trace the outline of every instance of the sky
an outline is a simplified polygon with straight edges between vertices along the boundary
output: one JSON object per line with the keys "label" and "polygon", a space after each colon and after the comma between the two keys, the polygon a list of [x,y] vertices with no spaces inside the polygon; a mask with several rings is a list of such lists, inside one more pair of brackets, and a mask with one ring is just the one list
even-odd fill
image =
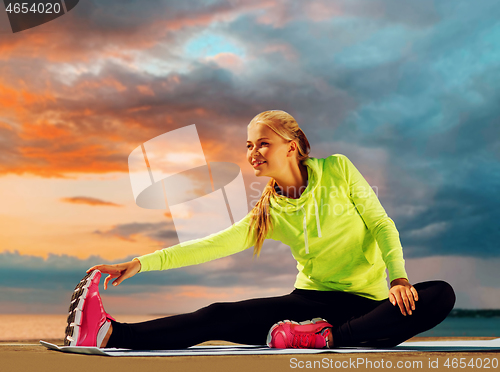
{"label": "sky", "polygon": [[[256,114],[274,108],[292,113],[309,139],[312,157],[321,158],[337,153],[346,155],[364,175],[398,229],[410,282],[446,279],[457,292],[456,308],[500,308],[500,228],[495,216],[500,206],[500,37],[500,4],[497,0],[461,1],[356,0],[300,1],[270,0],[242,1],[83,1],[67,14],[42,25],[12,34],[5,12],[0,13],[0,279],[0,313],[66,313],[73,288],[89,267],[102,263],[118,263],[180,243],[170,209],[147,209],[136,205],[127,164],[130,153],[148,140],[195,123],[206,162],[232,162],[240,166],[250,211],[268,180],[257,177],[246,159],[246,126]],[[200,265],[164,271],[142,273],[101,294],[108,314],[169,314],[192,311],[211,303],[291,293],[297,270],[289,246],[268,239],[259,259],[252,259],[252,249]]]}

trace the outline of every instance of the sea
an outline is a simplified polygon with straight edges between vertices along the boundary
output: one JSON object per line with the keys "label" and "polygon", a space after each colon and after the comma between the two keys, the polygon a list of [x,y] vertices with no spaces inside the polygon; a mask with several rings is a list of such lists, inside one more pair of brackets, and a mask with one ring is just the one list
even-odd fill
{"label": "sea", "polygon": [[[63,340],[66,323],[66,316],[57,314],[0,314],[0,342],[13,341],[27,341],[38,342],[38,340]],[[435,327],[425,332],[418,334],[417,337],[500,337],[500,310],[453,310],[446,319]],[[114,314],[115,319],[120,322],[133,323],[159,318],[168,315],[126,315]]]}
{"label": "sea", "polygon": [[419,337],[500,337],[500,310],[492,309],[484,310],[454,309],[443,321],[435,327],[425,332],[418,334]]}

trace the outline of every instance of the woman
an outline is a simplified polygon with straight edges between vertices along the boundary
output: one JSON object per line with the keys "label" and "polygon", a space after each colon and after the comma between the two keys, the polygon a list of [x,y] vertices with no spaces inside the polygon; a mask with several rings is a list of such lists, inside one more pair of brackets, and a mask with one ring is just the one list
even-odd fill
{"label": "woman", "polygon": [[[440,323],[454,307],[455,295],[450,285],[442,281],[425,282],[411,285],[406,274],[399,234],[393,221],[386,213],[372,189],[346,155],[335,154],[323,159],[309,157],[309,142],[293,117],[284,111],[273,110],[264,112],[254,117],[248,126],[247,159],[258,177],[266,176],[271,178],[256,205],[246,217],[221,232],[138,257],[129,262],[112,265],[97,265],[90,268],[73,295],[65,341],[66,345],[109,347],[136,349],[180,349],[214,339],[246,344],[263,344],[265,339],[269,347],[328,348],[345,346],[392,347]],[[115,286],[139,272],[168,269],[197,264],[233,254],[254,246],[254,254],[258,256],[265,238],[281,241],[290,246],[298,268],[295,289],[287,295],[234,302],[215,303],[194,312],[134,324],[120,323],[105,312],[98,291],[101,273],[109,274],[104,281],[105,290],[111,278]],[[386,287],[386,267],[389,274],[390,288]]]}

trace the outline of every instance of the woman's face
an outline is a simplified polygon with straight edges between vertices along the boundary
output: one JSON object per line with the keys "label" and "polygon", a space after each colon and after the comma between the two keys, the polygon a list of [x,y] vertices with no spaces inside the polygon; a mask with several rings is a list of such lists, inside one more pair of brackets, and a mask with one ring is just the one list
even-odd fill
{"label": "woman's face", "polygon": [[[284,169],[288,169],[288,163],[291,158],[287,158],[289,143],[271,129],[266,124],[256,124],[248,128],[247,151],[247,158],[254,170],[256,176],[265,176],[274,177],[280,174]],[[259,164],[260,161],[264,163]]]}

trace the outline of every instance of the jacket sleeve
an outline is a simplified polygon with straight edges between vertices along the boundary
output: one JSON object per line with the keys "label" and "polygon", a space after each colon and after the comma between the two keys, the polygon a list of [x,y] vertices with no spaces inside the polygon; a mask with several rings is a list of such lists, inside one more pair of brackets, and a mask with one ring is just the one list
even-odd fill
{"label": "jacket sleeve", "polygon": [[347,183],[349,187],[348,193],[362,219],[369,230],[375,238],[381,251],[382,256],[389,273],[389,281],[399,278],[408,278],[404,265],[403,253],[398,231],[393,220],[389,217],[372,188],[351,161],[344,155],[339,154],[338,157],[340,164],[343,168]]}
{"label": "jacket sleeve", "polygon": [[251,214],[253,212],[249,212],[244,218],[225,229],[219,232],[207,236],[203,238],[195,239],[156,251],[152,253],[137,257],[141,264],[141,268],[140,272],[170,269],[199,264],[234,254],[244,250],[254,245],[255,241],[254,235],[247,236]]}

